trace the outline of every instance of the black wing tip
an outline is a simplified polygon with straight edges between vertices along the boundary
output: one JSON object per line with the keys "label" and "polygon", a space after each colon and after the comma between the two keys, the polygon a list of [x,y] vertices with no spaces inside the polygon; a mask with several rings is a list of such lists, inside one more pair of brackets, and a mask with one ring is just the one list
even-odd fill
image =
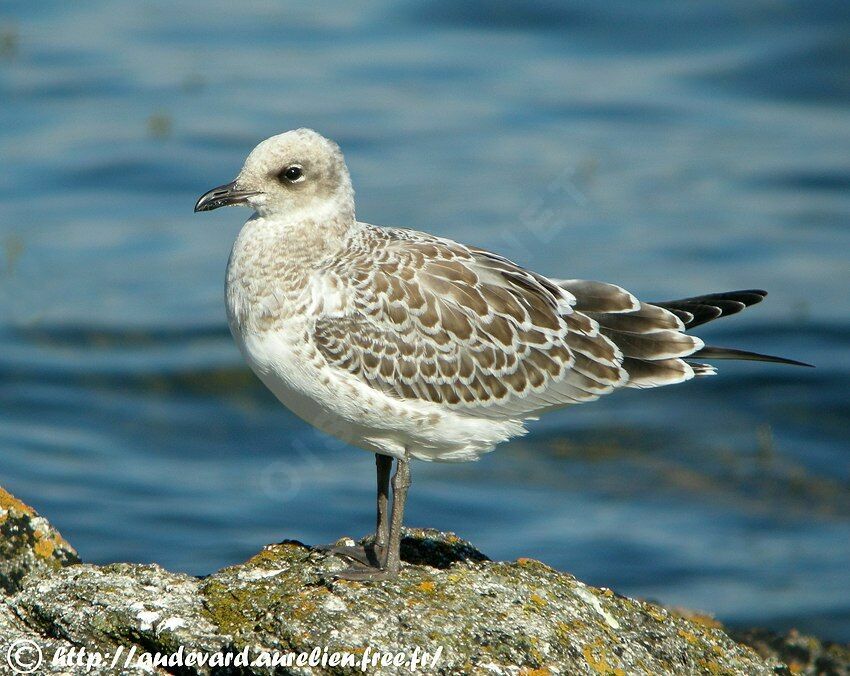
{"label": "black wing tip", "polygon": [[722,301],[742,303],[746,307],[760,303],[768,294],[767,290],[759,289],[744,289],[732,291],[710,294],[702,297],[698,297],[693,300],[701,300],[705,302],[715,301],[724,302]]}
{"label": "black wing tip", "polygon": [[650,303],[675,313],[683,321],[686,329],[691,329],[719,318],[736,314],[751,306],[760,303],[767,295],[767,291],[760,289],[746,289],[741,290],[709,294],[675,300]]}
{"label": "black wing tip", "polygon": [[734,294],[741,296],[736,299],[748,306],[762,302],[768,294],[767,290],[759,289],[750,289],[734,292]]}

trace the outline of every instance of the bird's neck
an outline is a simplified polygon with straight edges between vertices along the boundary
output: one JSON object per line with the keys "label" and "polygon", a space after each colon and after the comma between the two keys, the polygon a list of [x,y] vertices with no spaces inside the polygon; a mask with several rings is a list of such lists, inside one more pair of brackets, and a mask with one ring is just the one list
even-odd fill
{"label": "bird's neck", "polygon": [[273,213],[259,214],[246,223],[239,238],[248,237],[267,255],[291,266],[308,266],[311,262],[321,260],[332,255],[341,247],[356,223],[353,207],[333,201],[329,201],[325,204],[302,210],[295,210],[284,213]]}
{"label": "bird's neck", "polygon": [[322,218],[314,209],[308,217],[291,213],[284,218],[257,214],[245,223],[233,247],[228,265],[226,280],[226,297],[229,321],[234,332],[240,333],[246,330],[258,331],[303,312],[305,303],[309,303],[309,280],[324,263],[339,254],[351,234],[358,226],[352,212],[327,214]]}

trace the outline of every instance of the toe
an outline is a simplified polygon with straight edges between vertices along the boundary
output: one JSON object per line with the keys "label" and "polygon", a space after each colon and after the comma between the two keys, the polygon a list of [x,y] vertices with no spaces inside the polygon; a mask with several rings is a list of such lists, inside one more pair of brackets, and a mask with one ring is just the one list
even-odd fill
{"label": "toe", "polygon": [[379,567],[382,559],[382,550],[371,546],[332,546],[325,549],[329,553],[341,556],[364,565],[372,567]]}

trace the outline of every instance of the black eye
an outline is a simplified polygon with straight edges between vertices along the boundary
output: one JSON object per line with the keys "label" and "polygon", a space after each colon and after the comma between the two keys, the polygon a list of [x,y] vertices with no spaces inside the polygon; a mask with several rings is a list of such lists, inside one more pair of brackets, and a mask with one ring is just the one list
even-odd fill
{"label": "black eye", "polygon": [[303,176],[303,170],[300,166],[296,165],[291,165],[279,173],[279,178],[284,179],[288,181],[293,183],[299,181]]}

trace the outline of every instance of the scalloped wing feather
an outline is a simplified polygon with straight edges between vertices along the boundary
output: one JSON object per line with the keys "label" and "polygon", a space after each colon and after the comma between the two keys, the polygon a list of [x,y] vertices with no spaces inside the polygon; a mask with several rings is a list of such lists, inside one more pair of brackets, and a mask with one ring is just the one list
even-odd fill
{"label": "scalloped wing feather", "polygon": [[641,302],[626,290],[613,284],[582,280],[554,280],[577,297],[576,309],[583,311],[598,324],[601,333],[610,339],[623,352],[622,367],[628,372],[628,381],[624,386],[632,388],[650,388],[683,382],[697,376],[711,375],[715,372],[711,366],[690,363],[683,358],[693,354],[705,346],[701,339],[684,333],[687,322],[693,319],[688,313]]}
{"label": "scalloped wing feather", "polygon": [[329,364],[348,371],[371,386],[399,399],[425,401],[483,417],[533,417],[550,409],[593,400],[625,384],[628,377],[621,365],[623,352],[600,331],[597,321],[574,309],[577,297],[548,279],[528,271],[495,254],[411,231],[367,228],[350,255],[325,272],[351,282],[346,305],[338,312],[318,317],[314,331],[314,342]]}

